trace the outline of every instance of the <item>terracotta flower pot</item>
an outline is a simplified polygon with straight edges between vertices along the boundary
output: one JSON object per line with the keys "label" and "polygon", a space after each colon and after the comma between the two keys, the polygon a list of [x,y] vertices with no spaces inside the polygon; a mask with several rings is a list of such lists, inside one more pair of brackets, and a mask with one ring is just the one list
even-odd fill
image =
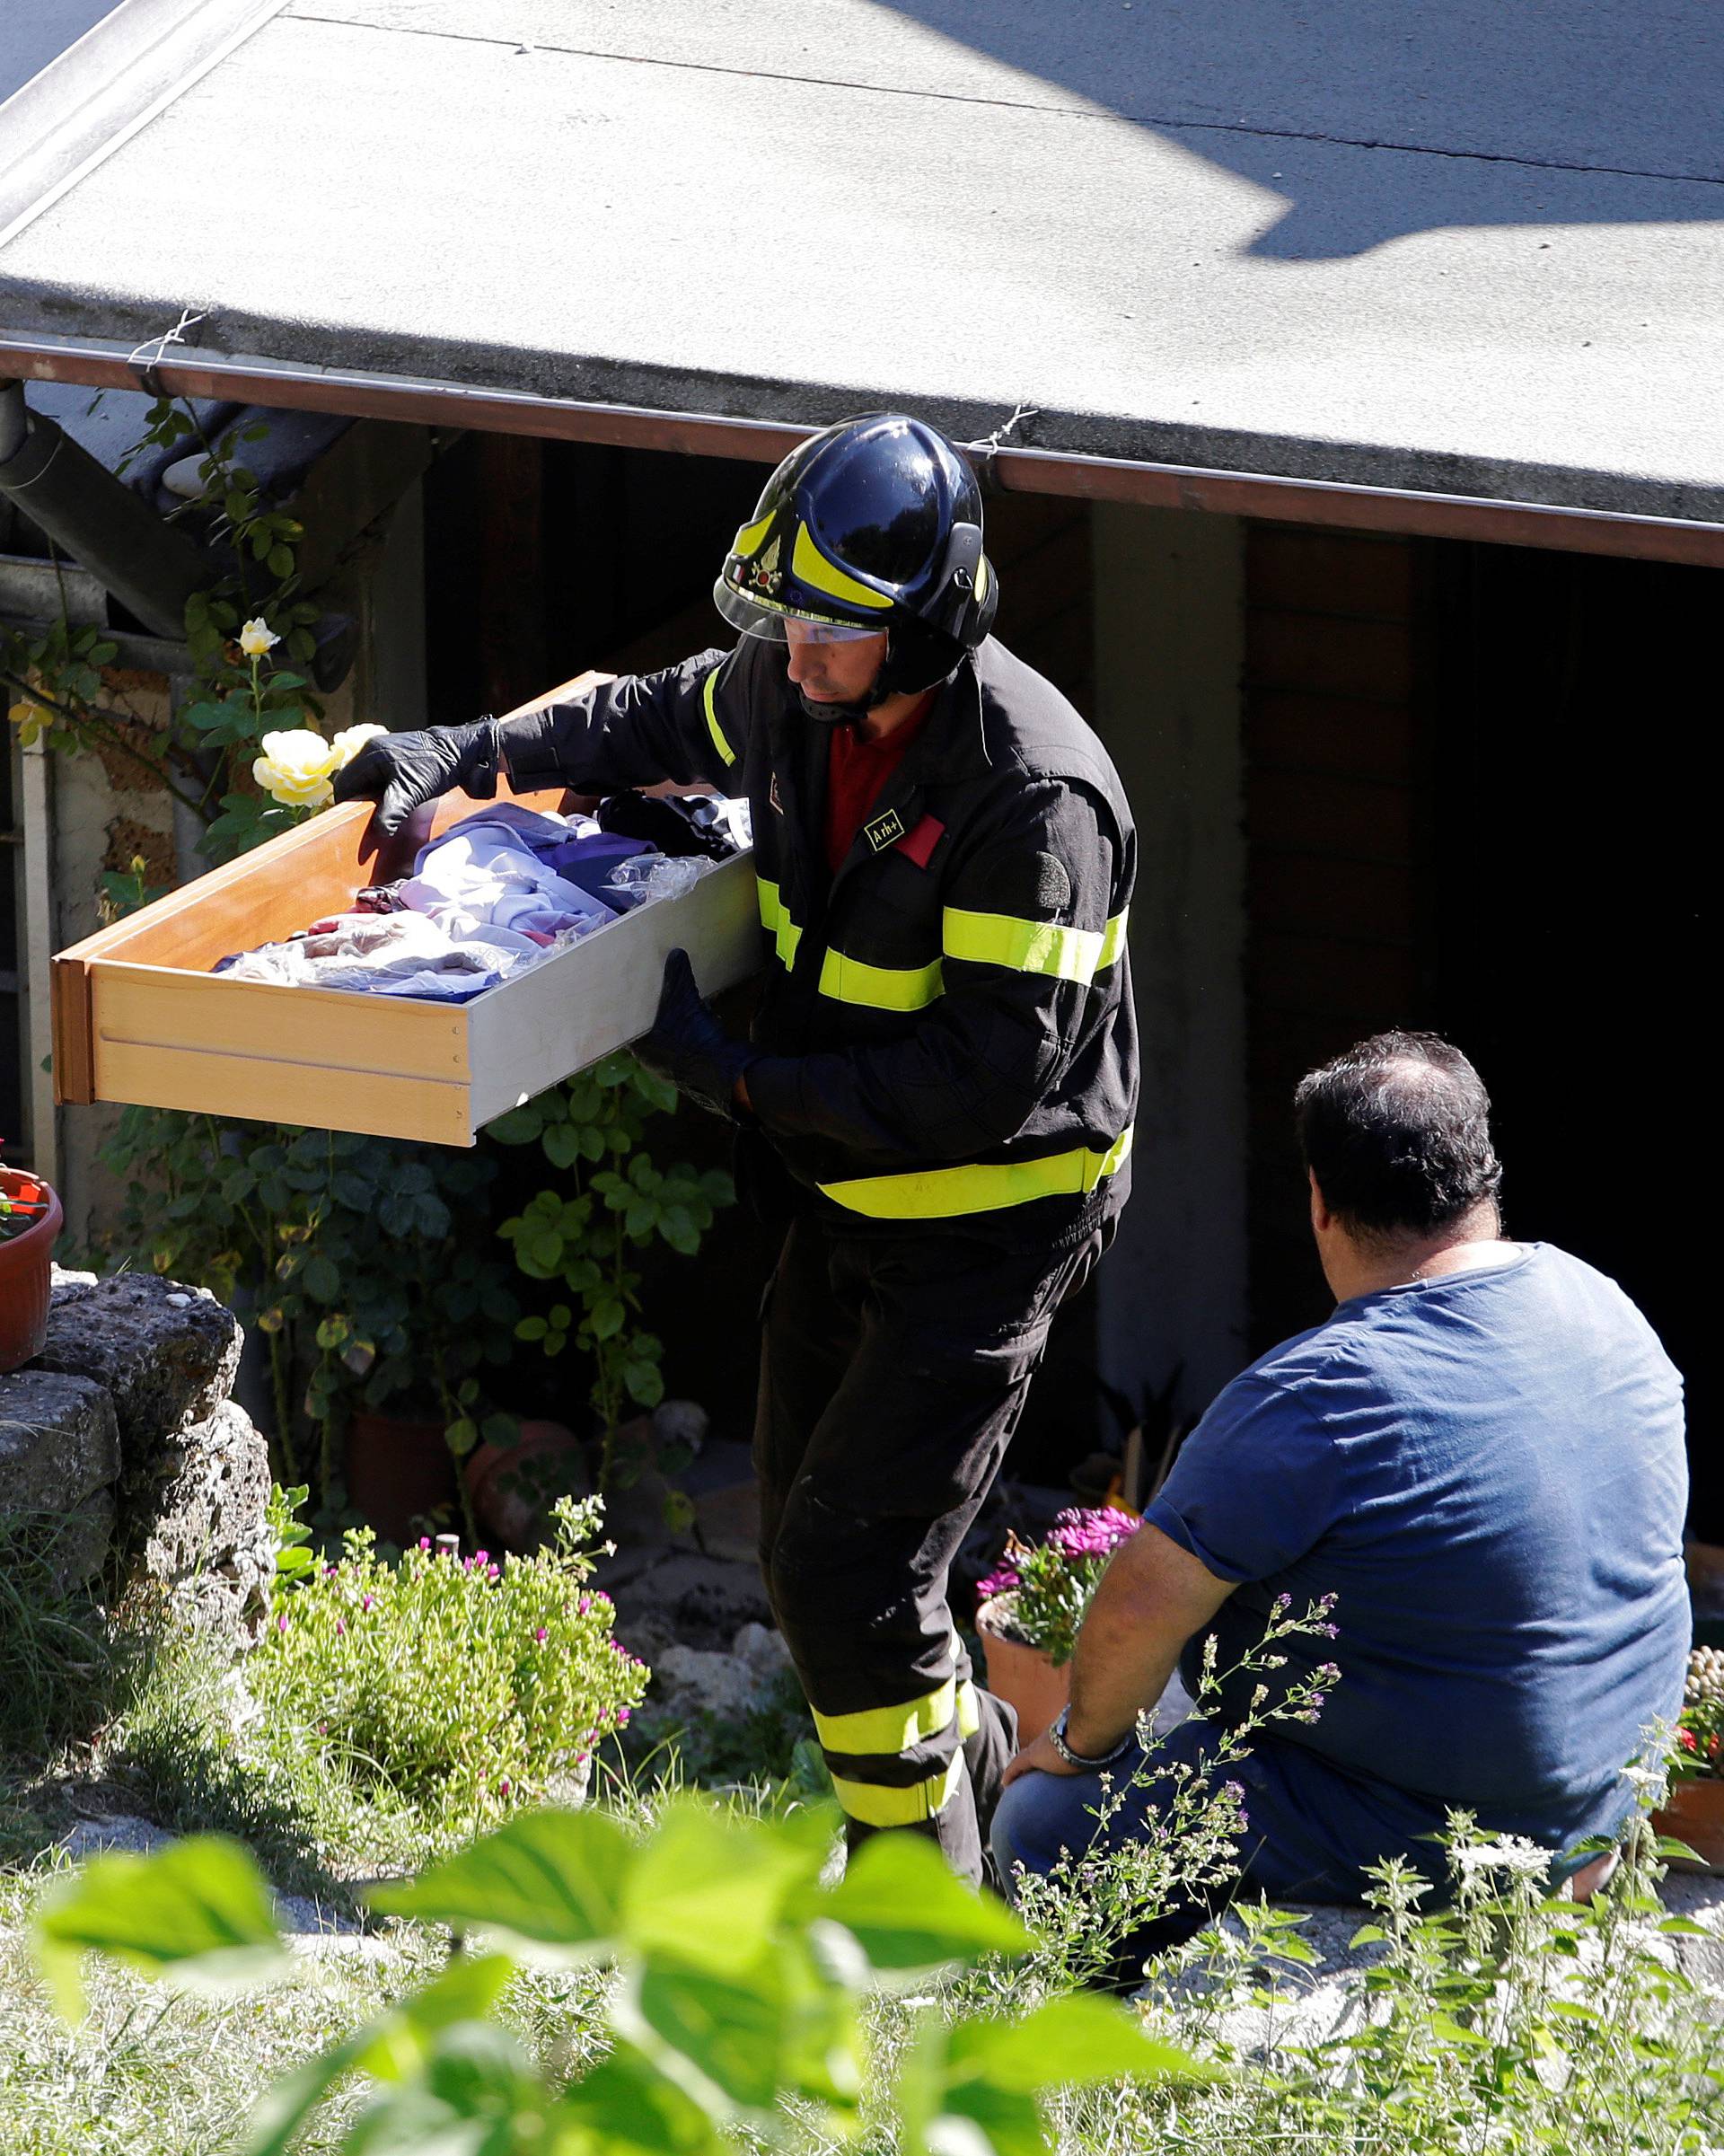
{"label": "terracotta flower pot", "polygon": [[1654,1830],[1684,1842],[1713,1870],[1724,1870],[1724,1779],[1708,1776],[1680,1779],[1673,1783],[1668,1804],[1652,1815]]}
{"label": "terracotta flower pot", "polygon": [[0,1374],[16,1369],[40,1354],[45,1343],[50,1294],[50,1255],[63,1223],[63,1210],[56,1193],[38,1177],[0,1166],[0,1188],[13,1194],[30,1185],[40,1186],[47,1198],[47,1210],[23,1227],[0,1235]]}
{"label": "terracotta flower pot", "polygon": [[977,1612],[977,1628],[982,1648],[986,1688],[1016,1711],[1020,1742],[1027,1742],[1046,1729],[1068,1703],[1069,1693],[1069,1664],[1055,1665],[1046,1651],[1008,1638],[999,1627],[1006,1622],[999,1597],[983,1603]]}
{"label": "terracotta flower pot", "polygon": [[521,1421],[516,1444],[505,1448],[481,1442],[465,1463],[463,1473],[475,1518],[492,1543],[517,1553],[529,1553],[542,1544],[550,1516],[546,1490],[582,1496],[590,1491],[591,1480],[584,1450],[573,1430],[552,1421],[529,1420]]}
{"label": "terracotta flower pot", "polygon": [[418,1419],[363,1410],[351,1415],[347,1437],[347,1486],[350,1503],[382,1538],[403,1545],[418,1532],[416,1520],[459,1503],[455,1465],[441,1420]]}

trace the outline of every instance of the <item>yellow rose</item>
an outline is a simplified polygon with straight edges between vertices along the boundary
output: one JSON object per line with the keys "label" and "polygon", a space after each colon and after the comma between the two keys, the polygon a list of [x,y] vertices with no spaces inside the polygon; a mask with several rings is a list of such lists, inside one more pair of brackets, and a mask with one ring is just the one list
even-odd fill
{"label": "yellow rose", "polygon": [[238,639],[242,652],[250,658],[263,658],[280,639],[269,630],[265,620],[259,616],[248,620],[242,625]]}
{"label": "yellow rose", "polygon": [[336,746],[308,728],[277,731],[262,736],[262,754],[253,761],[253,777],[282,805],[319,807],[331,799],[330,775],[342,761]]}
{"label": "yellow rose", "polygon": [[345,768],[370,740],[386,735],[390,729],[374,723],[365,723],[341,729],[334,735],[332,745],[337,756],[336,769]]}

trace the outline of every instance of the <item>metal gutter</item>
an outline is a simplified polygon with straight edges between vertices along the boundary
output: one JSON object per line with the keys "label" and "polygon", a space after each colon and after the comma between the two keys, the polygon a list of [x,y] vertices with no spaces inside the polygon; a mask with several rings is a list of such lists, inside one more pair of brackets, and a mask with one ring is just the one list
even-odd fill
{"label": "metal gutter", "polygon": [[0,248],[4,246],[86,174],[166,108],[189,86],[282,9],[287,0],[119,0],[119,4],[0,105]]}
{"label": "metal gutter", "polygon": [[[0,328],[0,374],[130,390],[142,386],[183,397],[230,399],[368,418],[774,462],[814,430],[807,426],[544,397],[439,381],[196,352],[164,338],[130,353],[116,343],[22,334]],[[992,478],[1006,491],[1108,500],[1366,531],[1453,538],[1724,568],[1724,524],[1113,458],[1004,445],[991,455]]]}

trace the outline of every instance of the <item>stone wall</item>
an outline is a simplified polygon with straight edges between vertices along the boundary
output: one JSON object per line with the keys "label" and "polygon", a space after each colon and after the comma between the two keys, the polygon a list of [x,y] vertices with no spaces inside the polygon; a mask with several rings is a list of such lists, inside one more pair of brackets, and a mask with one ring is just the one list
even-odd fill
{"label": "stone wall", "polygon": [[192,1621],[242,1645],[255,1641],[267,1615],[274,1553],[266,1518],[270,1478],[265,1441],[230,1395],[242,1343],[239,1324],[207,1292],[148,1275],[123,1274],[107,1280],[56,1270],[48,1343],[36,1361],[0,1380],[0,1516],[32,1516],[59,1524],[56,1562],[67,1582],[152,1580],[168,1591]]}

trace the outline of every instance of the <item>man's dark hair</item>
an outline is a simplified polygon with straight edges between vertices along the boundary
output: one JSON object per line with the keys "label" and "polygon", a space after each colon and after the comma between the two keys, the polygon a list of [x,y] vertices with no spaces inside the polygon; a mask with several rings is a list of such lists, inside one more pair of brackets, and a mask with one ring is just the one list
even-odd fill
{"label": "man's dark hair", "polygon": [[1305,1077],[1295,1090],[1295,1107],[1301,1148],[1329,1209],[1351,1230],[1379,1236],[1433,1235],[1482,1203],[1497,1200],[1501,1172],[1490,1139],[1488,1095],[1474,1068],[1457,1049],[1429,1033],[1391,1031],[1374,1035]]}

